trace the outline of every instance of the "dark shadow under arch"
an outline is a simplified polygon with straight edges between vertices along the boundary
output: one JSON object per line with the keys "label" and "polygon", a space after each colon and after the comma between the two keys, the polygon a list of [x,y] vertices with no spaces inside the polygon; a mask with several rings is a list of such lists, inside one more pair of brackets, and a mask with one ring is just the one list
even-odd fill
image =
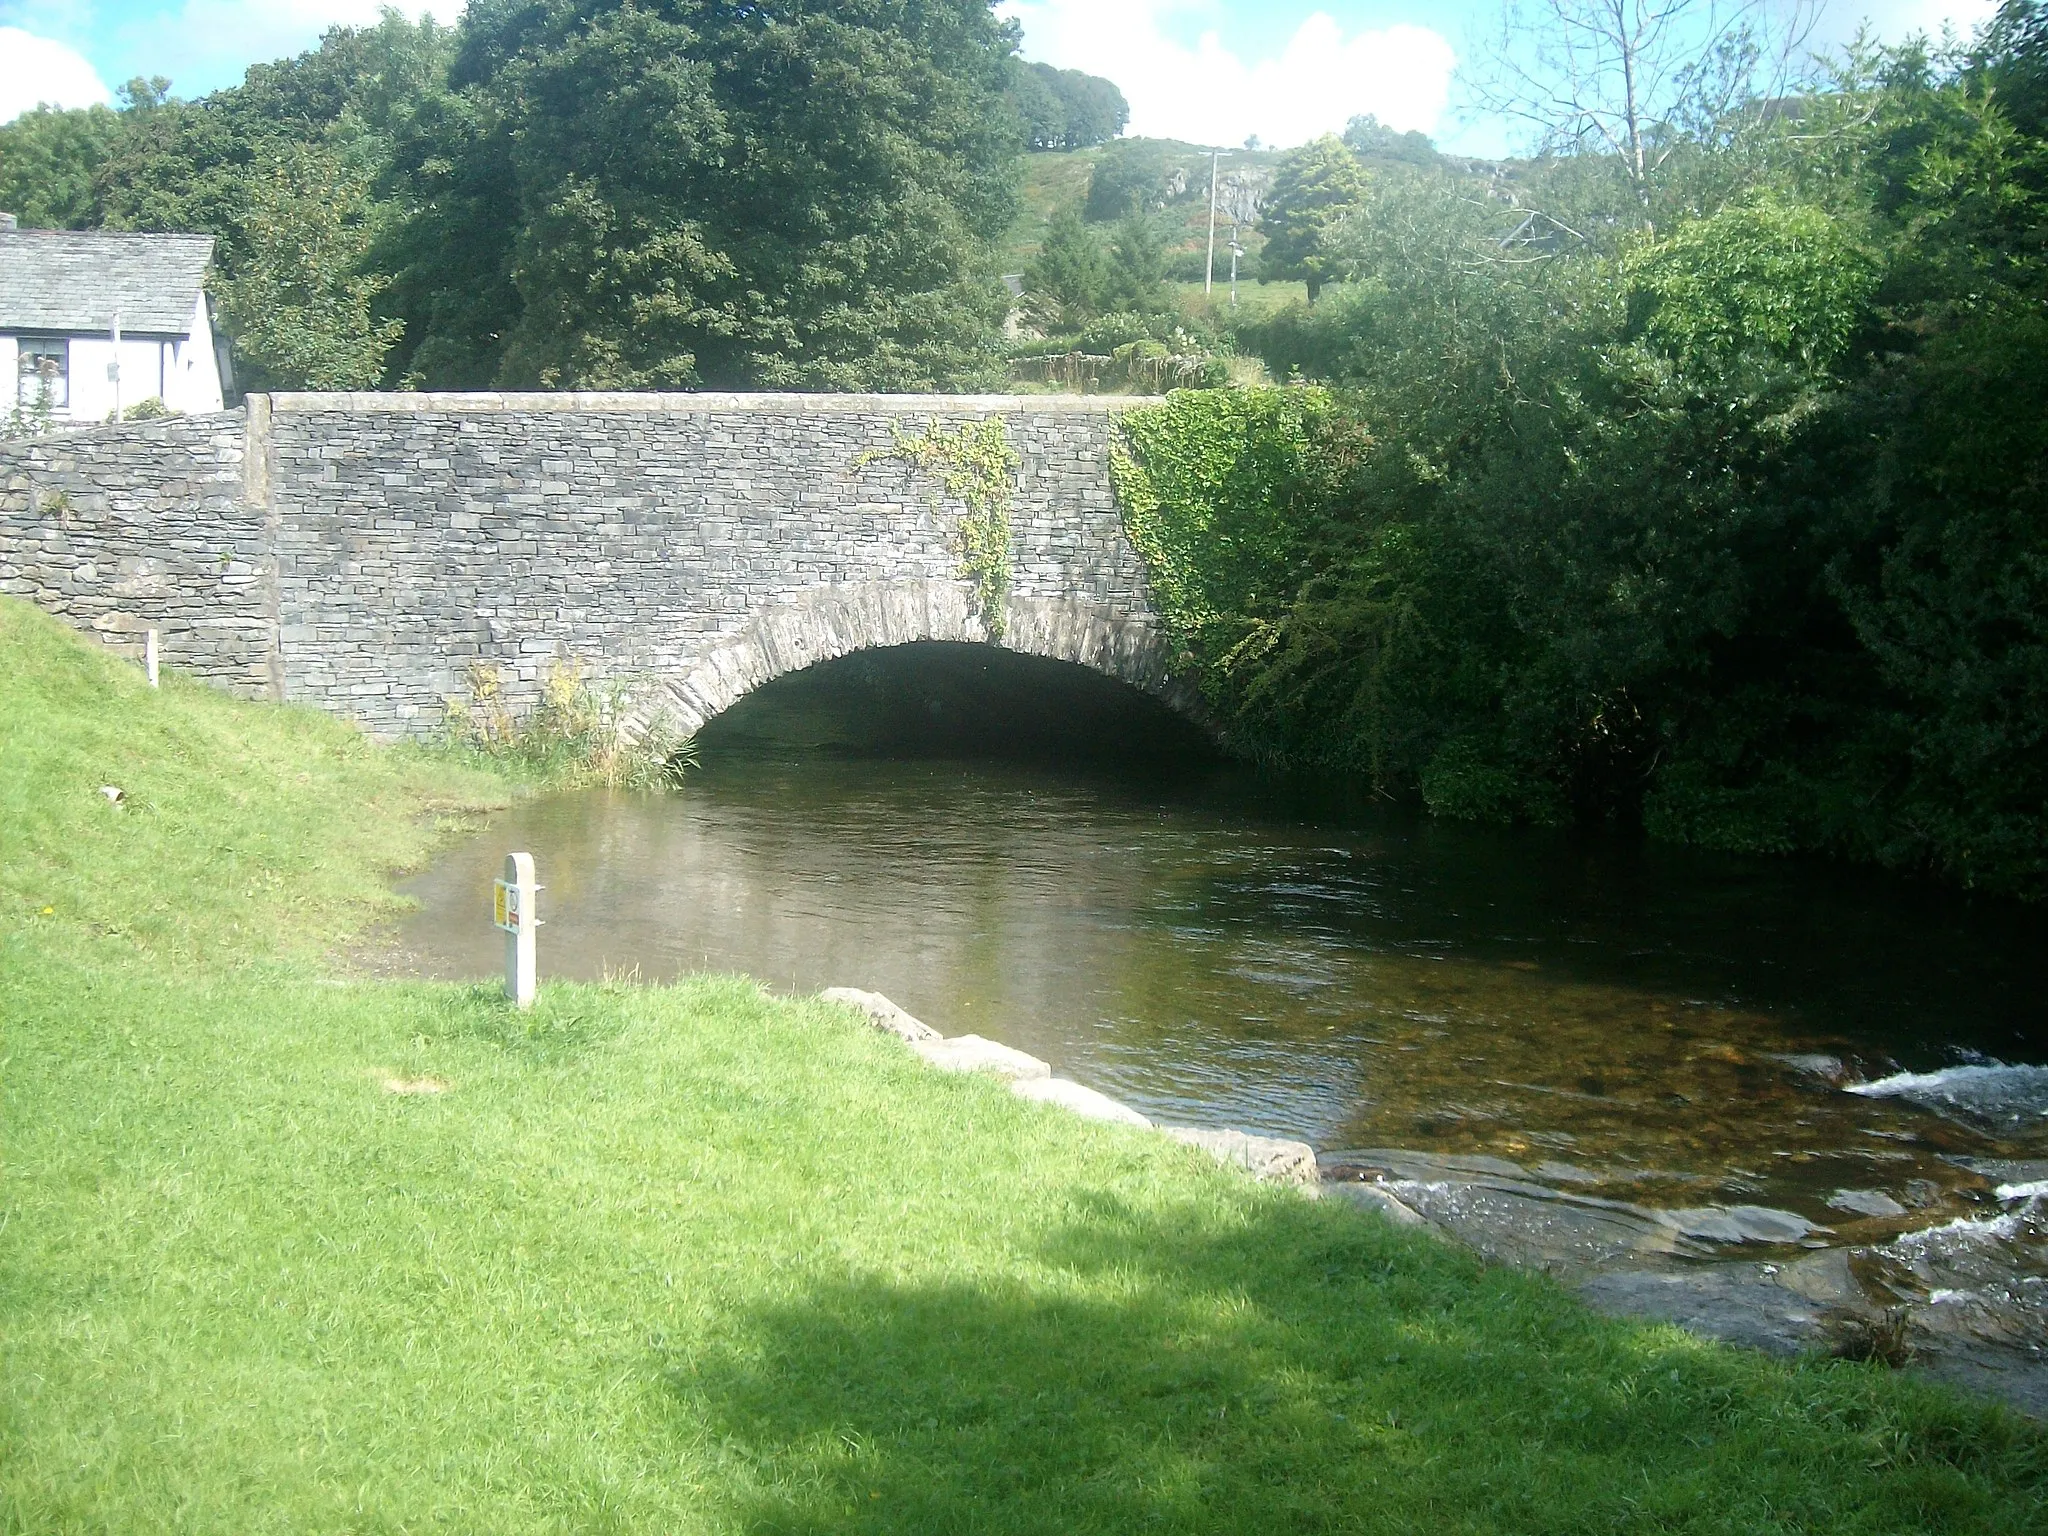
{"label": "dark shadow under arch", "polygon": [[1209,763],[1218,752],[1207,731],[1151,693],[1083,665],[974,642],[920,641],[888,647],[865,649],[784,674],[749,693],[699,730],[698,743],[706,762],[741,755],[871,757],[993,758],[1034,761]]}

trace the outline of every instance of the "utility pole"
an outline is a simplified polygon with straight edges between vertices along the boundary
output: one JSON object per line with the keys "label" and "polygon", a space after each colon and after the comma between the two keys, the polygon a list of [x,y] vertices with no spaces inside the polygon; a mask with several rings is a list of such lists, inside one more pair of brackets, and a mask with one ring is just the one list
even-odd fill
{"label": "utility pole", "polygon": [[1207,263],[1205,270],[1205,296],[1213,292],[1213,277],[1218,181],[1218,166],[1221,158],[1231,152],[1212,149],[1212,173],[1209,203]]}
{"label": "utility pole", "polygon": [[108,378],[112,385],[113,401],[113,421],[120,422],[122,407],[121,372],[122,322],[120,310],[116,309],[111,330],[112,360],[108,366]]}

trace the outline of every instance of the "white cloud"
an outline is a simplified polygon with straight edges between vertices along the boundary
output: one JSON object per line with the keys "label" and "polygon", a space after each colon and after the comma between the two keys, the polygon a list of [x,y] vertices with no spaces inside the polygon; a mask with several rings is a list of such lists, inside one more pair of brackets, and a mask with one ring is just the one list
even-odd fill
{"label": "white cloud", "polygon": [[1197,0],[1008,0],[999,8],[1022,23],[1026,57],[1111,78],[1130,101],[1132,134],[1176,138],[1202,144],[1235,144],[1255,133],[1268,144],[1285,148],[1343,128],[1351,116],[1368,112],[1394,128],[1435,133],[1444,114],[1456,58],[1449,41],[1431,28],[1402,24],[1346,35],[1335,19],[1319,11],[1303,21],[1278,57],[1249,64],[1224,47],[1217,32],[1203,32],[1191,48],[1167,34],[1168,18],[1204,8]]}
{"label": "white cloud", "polygon": [[65,108],[111,103],[111,93],[85,57],[61,42],[37,36],[17,27],[0,27],[0,123],[8,122],[43,102]]}

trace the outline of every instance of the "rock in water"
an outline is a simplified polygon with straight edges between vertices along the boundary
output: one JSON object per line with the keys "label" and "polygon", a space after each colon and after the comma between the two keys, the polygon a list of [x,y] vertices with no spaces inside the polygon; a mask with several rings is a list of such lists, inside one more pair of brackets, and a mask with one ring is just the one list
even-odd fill
{"label": "rock in water", "polygon": [[1716,1244],[1790,1244],[1830,1229],[1819,1227],[1793,1212],[1753,1205],[1718,1205],[1705,1207],[1655,1210],[1652,1216],[1685,1236]]}
{"label": "rock in water", "polygon": [[1874,1218],[1888,1218],[1904,1215],[1909,1208],[1881,1190],[1859,1189],[1839,1189],[1828,1196],[1825,1203],[1831,1208],[1855,1215]]}
{"label": "rock in water", "polygon": [[2048,1126],[2048,1066],[1991,1064],[1957,1066],[1927,1073],[1901,1073],[1871,1082],[1846,1086],[1845,1091],[1865,1097],[1903,1099],[1993,1136],[2007,1137],[2036,1133]]}
{"label": "rock in water", "polygon": [[1012,1080],[1012,1089],[1019,1097],[1057,1105],[1086,1118],[1100,1121],[1150,1127],[1150,1121],[1140,1113],[1097,1091],[1064,1079],[1044,1077]]}
{"label": "rock in water", "polygon": [[1320,1182],[1315,1150],[1304,1142],[1256,1136],[1236,1130],[1181,1127],[1160,1127],[1165,1135],[1208,1152],[1220,1161],[1241,1167],[1262,1181],[1289,1183],[1314,1186]]}
{"label": "rock in water", "polygon": [[849,1007],[863,1014],[873,1026],[910,1042],[935,1041],[941,1038],[939,1032],[909,1014],[882,994],[845,987],[832,987],[818,994],[821,1000]]}

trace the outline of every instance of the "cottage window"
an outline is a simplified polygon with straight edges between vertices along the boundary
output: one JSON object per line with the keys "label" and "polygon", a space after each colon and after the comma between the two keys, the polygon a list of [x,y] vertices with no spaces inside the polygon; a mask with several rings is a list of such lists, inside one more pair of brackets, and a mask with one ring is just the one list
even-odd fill
{"label": "cottage window", "polygon": [[63,339],[24,339],[18,342],[19,376],[18,402],[24,408],[39,409],[45,404],[52,409],[68,409],[69,343]]}

